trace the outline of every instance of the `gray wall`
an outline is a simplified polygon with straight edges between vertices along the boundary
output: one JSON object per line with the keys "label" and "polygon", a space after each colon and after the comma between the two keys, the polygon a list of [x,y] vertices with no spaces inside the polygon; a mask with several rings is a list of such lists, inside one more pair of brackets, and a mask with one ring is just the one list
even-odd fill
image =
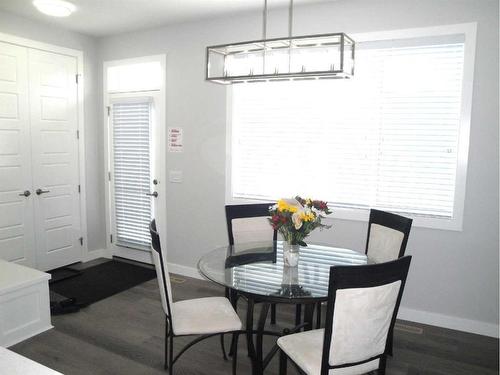
{"label": "gray wall", "polygon": [[60,29],[49,24],[41,23],[16,16],[8,13],[0,12],[0,32],[55,45],[84,51],[84,99],[85,135],[87,210],[88,242],[89,250],[101,249],[105,248],[104,216],[103,167],[102,156],[103,152],[102,143],[101,121],[97,114],[97,102],[95,93],[101,91],[96,86],[98,81],[96,73],[99,65],[97,55],[97,43],[95,39],[90,37]]}
{"label": "gray wall", "polygon": [[[416,228],[412,229],[408,253],[415,255],[403,304],[410,312],[407,316],[417,318],[421,315],[418,311],[428,312],[423,320],[480,331],[493,330],[498,323],[498,209],[499,205],[498,166],[498,1],[424,0],[350,0],[296,9],[294,34],[300,34],[342,31],[354,33],[470,22],[478,22],[478,33],[468,177],[463,232]],[[209,249],[227,242],[223,208],[225,203],[225,154],[226,88],[204,81],[204,46],[261,37],[260,12],[244,16],[230,17],[176,25],[100,39],[99,49],[102,61],[161,53],[167,53],[167,125],[185,128],[185,150],[182,154],[167,154],[167,168],[184,171],[184,184],[168,184],[168,252],[169,262],[194,268],[200,256]],[[367,223],[336,220],[331,230],[316,234],[313,238],[342,246],[363,250]],[[270,36],[284,35],[287,31],[285,12],[273,12],[269,20]],[[487,323],[471,329],[478,322]]]}

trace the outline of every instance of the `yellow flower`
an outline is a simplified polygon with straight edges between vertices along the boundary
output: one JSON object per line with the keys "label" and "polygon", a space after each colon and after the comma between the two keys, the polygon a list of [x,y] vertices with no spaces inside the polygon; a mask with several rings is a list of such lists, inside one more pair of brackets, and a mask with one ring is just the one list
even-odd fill
{"label": "yellow flower", "polygon": [[315,219],[315,215],[311,212],[302,212],[300,216],[301,220],[307,222],[314,221]]}
{"label": "yellow flower", "polygon": [[278,207],[278,211],[283,212],[283,211],[287,211],[293,213],[297,212],[298,208],[296,205],[292,205],[283,199],[279,199],[277,203]]}

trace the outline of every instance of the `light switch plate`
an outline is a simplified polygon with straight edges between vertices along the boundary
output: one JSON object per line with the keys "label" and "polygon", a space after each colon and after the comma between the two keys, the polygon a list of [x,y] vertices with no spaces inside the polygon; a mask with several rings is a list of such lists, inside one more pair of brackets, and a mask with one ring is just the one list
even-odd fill
{"label": "light switch plate", "polygon": [[169,181],[173,183],[182,183],[183,179],[183,175],[182,171],[172,170],[170,171],[169,172]]}

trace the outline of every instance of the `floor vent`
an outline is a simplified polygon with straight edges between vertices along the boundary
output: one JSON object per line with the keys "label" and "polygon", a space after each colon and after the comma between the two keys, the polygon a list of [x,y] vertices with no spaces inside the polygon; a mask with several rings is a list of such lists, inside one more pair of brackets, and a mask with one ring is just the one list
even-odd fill
{"label": "floor vent", "polygon": [[406,324],[396,323],[394,328],[398,331],[401,331],[409,333],[418,335],[422,335],[423,333],[423,328]]}
{"label": "floor vent", "polygon": [[177,284],[181,284],[185,282],[186,280],[186,279],[175,276],[170,276],[170,281],[173,283]]}

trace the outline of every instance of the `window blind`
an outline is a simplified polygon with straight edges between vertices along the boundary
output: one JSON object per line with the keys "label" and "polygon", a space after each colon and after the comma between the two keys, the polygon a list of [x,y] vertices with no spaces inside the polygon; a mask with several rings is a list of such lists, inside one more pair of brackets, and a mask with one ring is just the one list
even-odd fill
{"label": "window blind", "polygon": [[456,183],[464,56],[464,42],[413,45],[409,43],[394,47],[368,45],[357,49],[355,78],[348,80],[328,80],[273,82],[234,85],[232,89],[232,144],[231,189],[233,198],[260,200],[273,200],[298,194],[329,201],[333,206],[353,208],[378,208],[404,213],[442,218],[453,218],[454,196]]}
{"label": "window blind", "polygon": [[150,172],[150,139],[151,105],[149,101],[144,100],[140,102],[124,102],[112,104],[113,146],[113,179],[116,243],[121,246],[150,249],[150,242],[149,223],[151,219],[151,198],[146,194],[150,192],[150,183],[151,179]]}

